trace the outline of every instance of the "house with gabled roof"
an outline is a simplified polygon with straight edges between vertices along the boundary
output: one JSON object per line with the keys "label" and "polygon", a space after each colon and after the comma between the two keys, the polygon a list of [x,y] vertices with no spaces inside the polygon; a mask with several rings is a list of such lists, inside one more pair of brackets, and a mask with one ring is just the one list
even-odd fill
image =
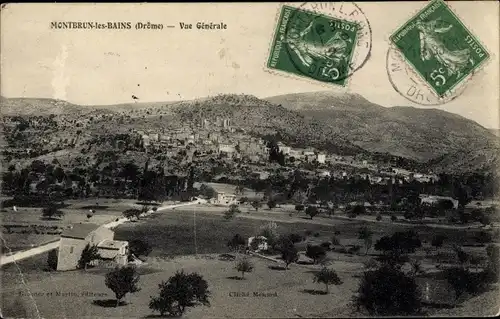
{"label": "house with gabled roof", "polygon": [[93,246],[97,246],[99,254],[105,259],[110,259],[114,261],[118,264],[126,264],[128,253],[128,242],[124,241],[117,241],[113,240],[114,236],[114,232],[106,227],[91,223],[73,224],[70,228],[64,230],[61,235],[59,248],[57,270],[72,270],[77,268],[79,260],[83,251],[87,245]]}

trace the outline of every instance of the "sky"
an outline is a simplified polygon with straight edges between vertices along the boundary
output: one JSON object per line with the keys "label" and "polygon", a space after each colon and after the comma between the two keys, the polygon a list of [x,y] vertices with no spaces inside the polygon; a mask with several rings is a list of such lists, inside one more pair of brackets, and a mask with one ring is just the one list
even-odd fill
{"label": "sky", "polygon": [[[427,3],[419,1],[402,2],[362,2],[358,4],[365,14],[372,29],[372,48],[369,60],[351,77],[347,87],[326,87],[320,83],[268,73],[264,70],[280,3],[186,4],[10,4],[1,10],[1,72],[0,93],[5,97],[56,98],[83,105],[102,105],[132,102],[132,95],[138,96],[143,103],[197,98],[221,93],[252,94],[258,97],[267,97],[281,94],[329,90],[340,92],[358,93],[373,102],[387,107],[396,106],[425,107],[409,101],[393,89],[387,76],[386,65],[389,35]],[[500,85],[499,62],[499,4],[495,1],[453,1],[448,4],[474,34],[480,39],[492,56],[488,64],[469,81],[461,95],[449,103],[432,107],[459,114],[489,128],[499,128],[499,89]],[[165,26],[163,30],[60,30],[50,28],[51,21],[93,21],[97,22],[120,21],[161,23]],[[180,30],[179,22],[195,24],[199,22],[225,22],[227,30]]]}

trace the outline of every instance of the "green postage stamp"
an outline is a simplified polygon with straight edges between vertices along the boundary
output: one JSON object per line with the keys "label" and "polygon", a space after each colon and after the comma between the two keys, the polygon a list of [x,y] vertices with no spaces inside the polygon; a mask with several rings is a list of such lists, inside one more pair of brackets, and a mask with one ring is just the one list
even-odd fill
{"label": "green postage stamp", "polygon": [[400,51],[404,58],[423,79],[430,88],[440,97],[447,95],[456,87],[470,76],[489,59],[490,55],[480,42],[464,25],[449,7],[442,0],[433,0],[424,8],[390,36],[391,43]]}
{"label": "green postage stamp", "polygon": [[319,81],[344,86],[353,70],[353,65],[352,61],[355,48],[358,41],[359,24],[355,22],[337,18],[300,8],[285,5],[281,7],[267,63],[267,68],[302,77],[310,78]]}

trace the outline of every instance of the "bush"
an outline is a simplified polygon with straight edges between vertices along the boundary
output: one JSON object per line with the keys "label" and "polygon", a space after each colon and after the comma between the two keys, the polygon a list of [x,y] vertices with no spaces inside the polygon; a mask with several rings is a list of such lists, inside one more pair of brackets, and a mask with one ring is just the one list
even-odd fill
{"label": "bush", "polygon": [[492,242],[493,238],[493,236],[491,232],[484,231],[480,231],[475,237],[475,241],[476,239],[477,243],[484,244]]}
{"label": "bush", "polygon": [[391,221],[393,221],[393,222],[397,220],[397,217],[395,215],[391,215]]}
{"label": "bush", "polygon": [[378,268],[379,264],[374,258],[370,258],[369,260],[364,262],[363,264],[366,269],[369,270],[373,270],[377,268]]}
{"label": "bush", "polygon": [[408,276],[398,269],[387,265],[385,265],[374,271],[365,271],[359,286],[357,296],[354,297],[354,303],[359,308],[363,308],[372,315],[377,316],[398,316],[419,315],[421,307],[421,294],[417,284],[413,276]]}
{"label": "bush", "polygon": [[381,221],[382,219],[382,218],[381,214],[377,214],[376,219],[377,221]]}
{"label": "bush", "polygon": [[359,253],[359,252],[361,248],[361,246],[359,245],[353,245],[353,246],[347,249],[347,253],[350,254],[355,254]]}
{"label": "bush", "polygon": [[446,236],[440,234],[436,234],[438,235],[433,236],[431,243],[431,245],[437,249],[443,245],[446,238]]}
{"label": "bush", "polygon": [[152,208],[152,211],[155,212],[158,210],[158,206],[157,208],[156,206]]}
{"label": "bush", "polygon": [[488,262],[486,270],[487,272],[488,277],[491,282],[498,282],[500,275],[500,247],[494,244],[489,244],[486,248],[486,250],[488,258]]}
{"label": "bush", "polygon": [[313,219],[314,216],[318,215],[319,211],[318,210],[315,206],[308,206],[305,211],[306,215],[307,215],[311,218],[309,219]]}
{"label": "bush", "polygon": [[337,236],[333,235],[335,236],[332,236],[331,243],[333,246],[337,246],[340,245],[340,242]]}
{"label": "bush", "polygon": [[315,264],[319,262],[322,259],[326,257],[326,252],[324,248],[320,246],[316,245],[307,245],[306,248],[306,256],[312,259]]}
{"label": "bush", "polygon": [[135,267],[132,266],[118,267],[118,265],[115,269],[107,273],[105,277],[105,285],[115,293],[116,299],[116,306],[119,306],[121,299],[124,298],[127,293],[133,293],[141,290],[137,286],[140,277]]}
{"label": "bush", "polygon": [[147,256],[151,253],[152,249],[151,245],[147,242],[139,239],[134,239],[136,240],[131,240],[129,243],[129,254],[137,257],[142,256]]}
{"label": "bush", "polygon": [[124,217],[129,219],[130,220],[134,217],[138,219],[141,213],[141,211],[137,209],[128,209],[124,211],[122,213]]}
{"label": "bush", "polygon": [[319,245],[326,250],[330,250],[331,248],[331,243],[327,241],[325,242],[323,242]]}
{"label": "bush", "polygon": [[483,273],[471,273],[468,269],[460,267],[455,267],[444,270],[444,275],[449,284],[452,286],[455,292],[455,296],[456,300],[466,292],[475,295],[484,291],[486,287],[486,279]]}
{"label": "bush", "polygon": [[304,238],[300,235],[296,233],[290,233],[292,234],[288,234],[287,237],[293,244],[298,243],[304,240]]}
{"label": "bush", "polygon": [[303,211],[305,208],[305,206],[301,204],[297,204],[299,205],[295,205],[295,210],[299,212]]}
{"label": "bush", "polygon": [[312,231],[311,230],[307,230],[304,232],[306,236],[311,236],[312,235]]}
{"label": "bush", "polygon": [[49,219],[54,218],[59,218],[63,216],[64,216],[64,212],[63,212],[55,205],[50,205],[48,206],[43,208],[42,211],[42,217],[49,218]]}
{"label": "bush", "polygon": [[241,235],[237,234],[236,233],[230,241],[229,240],[227,246],[233,250],[236,251],[241,251],[246,245],[246,241]]}
{"label": "bush", "polygon": [[267,202],[267,204],[270,210],[271,209],[272,209],[276,207],[277,206],[277,202],[275,200],[271,199]]}
{"label": "bush", "polygon": [[320,236],[319,232],[316,232],[312,235],[315,237],[319,237]]}
{"label": "bush", "polygon": [[167,315],[173,317],[178,317],[185,313],[186,307],[192,307],[198,304],[210,305],[208,298],[210,294],[207,283],[202,276],[196,273],[186,274],[182,271],[177,271],[175,275],[169,278],[167,282],[162,282],[159,286],[160,291],[158,297],[151,297],[149,304],[149,308],[155,311],[159,311],[161,316]]}
{"label": "bush", "polygon": [[257,200],[253,200],[251,204],[253,208],[257,211],[258,211],[258,210],[262,205],[263,204],[259,201]]}

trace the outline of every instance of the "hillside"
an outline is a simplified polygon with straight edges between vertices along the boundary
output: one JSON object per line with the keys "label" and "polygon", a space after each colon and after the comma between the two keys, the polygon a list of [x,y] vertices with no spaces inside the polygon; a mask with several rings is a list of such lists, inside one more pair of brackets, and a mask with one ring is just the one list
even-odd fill
{"label": "hillside", "polygon": [[[446,154],[453,154],[463,150],[465,154],[472,154],[475,149],[489,149],[498,145],[495,137],[492,133],[475,122],[454,114],[436,109],[422,109],[410,107],[398,107],[386,108],[370,102],[357,94],[343,94],[328,92],[311,92],[271,97],[266,99],[280,105],[285,108],[299,112],[308,118],[315,119],[327,125],[336,133],[352,143],[372,152],[387,152],[394,155],[415,159],[423,162],[440,157]],[[472,167],[483,167],[479,157],[473,157],[478,161],[477,165],[470,163]]]}
{"label": "hillside", "polygon": [[184,125],[196,126],[204,119],[213,120],[217,117],[229,118],[232,126],[252,135],[279,135],[285,143],[300,147],[314,147],[335,153],[348,155],[364,152],[386,153],[418,161],[438,172],[489,170],[499,164],[498,139],[491,131],[468,119],[437,109],[421,109],[410,107],[398,107],[386,108],[370,102],[358,94],[342,94],[330,92],[315,92],[284,95],[261,99],[251,95],[222,95],[186,101],[149,103],[131,103],[97,106],[80,106],[64,101],[49,99],[1,98],[1,111],[3,115],[63,115],[67,117],[64,131],[50,130],[36,137],[54,141],[62,141],[77,133],[78,128],[70,123],[85,118],[89,120],[79,138],[82,142],[96,134],[115,134],[126,133],[133,129],[157,129],[166,130]]}
{"label": "hillside", "polygon": [[77,105],[65,101],[45,98],[10,98],[0,97],[0,109],[2,115],[31,115],[35,116],[38,115],[47,115],[52,114],[56,115],[67,114],[84,114],[97,111],[95,108]]}

